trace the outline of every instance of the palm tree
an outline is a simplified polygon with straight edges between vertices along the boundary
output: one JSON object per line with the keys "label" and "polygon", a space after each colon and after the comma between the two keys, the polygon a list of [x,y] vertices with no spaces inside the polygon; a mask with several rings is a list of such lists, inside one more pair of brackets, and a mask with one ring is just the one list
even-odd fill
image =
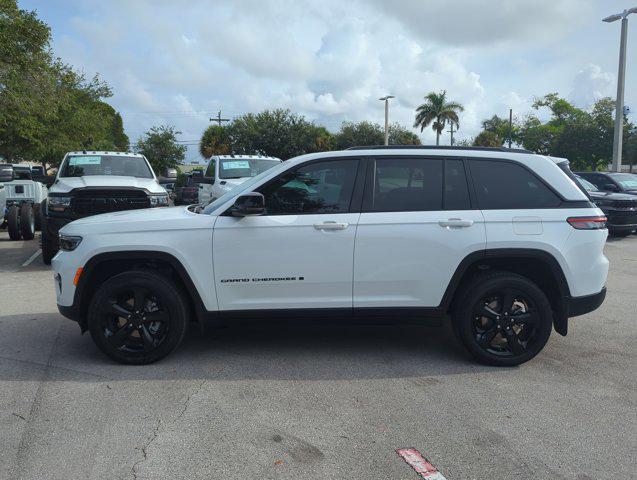
{"label": "palm tree", "polygon": [[447,123],[455,125],[456,129],[459,128],[459,120],[458,113],[464,111],[464,107],[460,104],[456,102],[447,102],[446,97],[446,90],[439,93],[431,92],[425,97],[426,102],[417,107],[414,127],[420,127],[421,132],[431,124],[432,128],[436,133],[436,145],[439,145],[439,138]]}

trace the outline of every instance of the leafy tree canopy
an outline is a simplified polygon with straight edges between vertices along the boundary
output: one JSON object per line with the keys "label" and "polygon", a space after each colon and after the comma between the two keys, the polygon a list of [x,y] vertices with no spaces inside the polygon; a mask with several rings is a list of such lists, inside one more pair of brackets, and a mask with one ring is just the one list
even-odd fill
{"label": "leafy tree canopy", "polygon": [[144,136],[137,141],[134,147],[135,151],[144,155],[149,161],[157,175],[163,175],[167,168],[175,168],[184,160],[187,147],[178,143],[177,138],[182,132],[176,130],[174,126],[153,126],[149,131],[145,132]]}

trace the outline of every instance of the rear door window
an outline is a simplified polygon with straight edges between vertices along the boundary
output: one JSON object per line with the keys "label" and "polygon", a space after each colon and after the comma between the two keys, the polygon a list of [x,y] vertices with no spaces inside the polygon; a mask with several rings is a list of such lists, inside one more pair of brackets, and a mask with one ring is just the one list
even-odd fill
{"label": "rear door window", "polygon": [[443,159],[405,158],[384,158],[376,160],[375,164],[373,194],[370,211],[376,212],[403,211],[423,211],[442,210],[443,196],[442,188],[443,166]]}
{"label": "rear door window", "polygon": [[470,198],[466,176],[463,161],[456,159],[445,160],[444,185],[444,210],[465,210],[471,208]]}
{"label": "rear door window", "polygon": [[562,200],[535,175],[520,165],[511,162],[490,160],[470,160],[469,163],[480,209],[533,209],[558,207]]}

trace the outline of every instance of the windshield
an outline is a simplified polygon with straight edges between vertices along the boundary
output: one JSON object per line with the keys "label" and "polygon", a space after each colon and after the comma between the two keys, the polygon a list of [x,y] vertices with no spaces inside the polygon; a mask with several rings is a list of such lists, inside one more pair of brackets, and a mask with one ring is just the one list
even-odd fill
{"label": "windshield", "polygon": [[252,158],[248,159],[234,158],[220,159],[219,177],[222,179],[226,179],[254,177],[282,162],[278,161],[280,160]]}
{"label": "windshield", "polygon": [[628,190],[637,190],[637,175],[628,173],[618,173],[614,174],[611,174],[611,176],[616,182],[620,184],[623,189]]}
{"label": "windshield", "polygon": [[96,175],[105,175],[126,176],[142,178],[153,178],[153,175],[145,159],[141,157],[131,157],[115,155],[111,156],[107,155],[77,155],[68,157],[61,170],[60,177],[76,177]]}
{"label": "windshield", "polygon": [[244,191],[251,191],[252,186],[260,182],[264,178],[274,173],[274,174],[286,168],[285,164],[277,161],[274,168],[269,169],[234,187],[217,199],[205,205],[201,213],[205,214],[209,214],[235,196]]}
{"label": "windshield", "polygon": [[595,192],[599,191],[599,190],[595,185],[584,179],[582,177],[576,176],[577,180],[583,188],[590,192]]}

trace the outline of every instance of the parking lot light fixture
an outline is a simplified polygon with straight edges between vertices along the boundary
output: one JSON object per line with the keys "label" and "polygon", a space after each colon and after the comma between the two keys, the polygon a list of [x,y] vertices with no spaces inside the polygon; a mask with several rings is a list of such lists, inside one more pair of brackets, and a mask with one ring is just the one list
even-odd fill
{"label": "parking lot light fixture", "polygon": [[387,95],[378,99],[385,102],[385,115],[384,144],[388,146],[388,134],[389,136],[388,127],[388,105],[389,99],[395,98],[395,96],[391,95]]}
{"label": "parking lot light fixture", "polygon": [[612,164],[612,171],[617,172],[621,171],[622,146],[623,134],[623,122],[624,92],[625,80],[626,58],[626,47],[628,16],[632,13],[637,13],[637,7],[627,9],[620,13],[609,16],[601,20],[607,23],[611,23],[621,19],[622,21],[621,25],[620,46],[618,74],[615,121],[613,149]]}

